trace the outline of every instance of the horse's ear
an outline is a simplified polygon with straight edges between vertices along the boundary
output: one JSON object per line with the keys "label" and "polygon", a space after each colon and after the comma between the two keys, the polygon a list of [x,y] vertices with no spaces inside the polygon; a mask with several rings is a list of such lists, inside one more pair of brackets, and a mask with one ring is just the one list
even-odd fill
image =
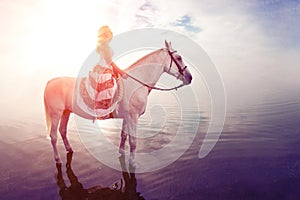
{"label": "horse's ear", "polygon": [[165,39],[165,45],[168,50],[170,50],[170,45],[169,44]]}

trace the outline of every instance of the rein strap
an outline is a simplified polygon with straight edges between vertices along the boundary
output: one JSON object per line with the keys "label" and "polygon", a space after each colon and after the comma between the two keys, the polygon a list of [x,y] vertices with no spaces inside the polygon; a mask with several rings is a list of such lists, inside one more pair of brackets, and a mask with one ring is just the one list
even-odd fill
{"label": "rein strap", "polygon": [[162,91],[166,91],[177,90],[179,88],[184,86],[184,84],[179,85],[171,88],[161,88],[149,85],[139,80],[125,72],[124,72],[127,76],[139,83],[144,86],[150,89],[152,89]]}

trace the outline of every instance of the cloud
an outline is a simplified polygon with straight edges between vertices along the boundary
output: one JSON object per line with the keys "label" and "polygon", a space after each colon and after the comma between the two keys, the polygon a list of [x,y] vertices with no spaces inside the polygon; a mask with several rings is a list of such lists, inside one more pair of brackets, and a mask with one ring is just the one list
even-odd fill
{"label": "cloud", "polygon": [[157,9],[150,1],[146,1],[139,7],[138,8],[135,16],[136,18],[136,22],[135,22],[137,26],[141,26],[152,27],[155,22],[154,23],[152,19],[156,14]]}
{"label": "cloud", "polygon": [[192,17],[188,15],[185,15],[183,16],[174,23],[174,26],[180,27],[184,27],[187,31],[194,33],[199,33],[201,29],[197,26],[192,23]]}
{"label": "cloud", "polygon": [[300,47],[299,40],[300,29],[297,25],[300,20],[300,3],[297,1],[288,1],[278,0],[260,1],[256,0],[252,1],[225,0],[213,1],[204,0],[200,1],[193,0],[183,1],[171,1],[147,0],[136,8],[135,20],[132,27],[161,27],[178,31],[190,36],[206,48],[215,53],[219,50],[223,52],[225,49],[248,51],[255,52],[264,51],[269,49],[282,48]]}
{"label": "cloud", "polygon": [[207,51],[212,55],[216,55],[226,57],[244,55],[248,52],[258,52],[266,48],[266,44],[270,43],[268,37],[264,36],[257,24],[253,22],[254,17],[250,15],[240,2],[241,1],[223,1],[213,2],[205,0],[201,1],[190,0],[188,1],[169,1],[149,0],[140,5],[136,10],[136,19],[133,23],[133,27],[156,27],[169,29],[180,32],[189,36],[197,42]]}

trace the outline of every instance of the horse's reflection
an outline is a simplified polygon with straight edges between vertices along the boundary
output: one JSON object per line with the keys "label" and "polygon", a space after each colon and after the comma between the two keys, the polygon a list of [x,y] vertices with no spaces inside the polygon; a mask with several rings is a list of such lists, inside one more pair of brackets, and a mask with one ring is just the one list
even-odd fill
{"label": "horse's reflection", "polygon": [[122,174],[125,184],[123,188],[123,182],[122,178],[120,188],[116,182],[113,187],[113,188],[97,186],[90,188],[85,189],[79,181],[77,177],[74,173],[71,166],[72,157],[73,153],[68,153],[67,156],[66,172],[71,185],[68,187],[65,182],[63,177],[62,170],[62,165],[58,164],[56,165],[58,173],[57,174],[57,184],[59,188],[59,194],[63,200],[90,200],[90,199],[94,200],[98,199],[113,200],[144,200],[140,193],[136,192],[137,182],[135,177],[134,168],[129,166],[130,173],[128,173],[125,162],[125,157],[123,156],[120,157],[119,160],[122,170]]}

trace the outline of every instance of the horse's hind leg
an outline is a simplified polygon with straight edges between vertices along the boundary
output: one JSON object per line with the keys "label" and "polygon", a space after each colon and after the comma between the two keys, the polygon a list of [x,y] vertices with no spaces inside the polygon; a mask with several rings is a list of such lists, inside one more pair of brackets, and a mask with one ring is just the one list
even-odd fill
{"label": "horse's hind leg", "polygon": [[64,144],[65,148],[67,152],[72,153],[73,151],[69,143],[67,136],[67,125],[69,120],[70,112],[71,111],[65,110],[62,115],[61,117],[59,130]]}
{"label": "horse's hind leg", "polygon": [[61,113],[56,113],[56,114],[51,116],[51,129],[50,133],[51,141],[54,153],[54,156],[56,163],[61,163],[61,159],[59,153],[58,154],[57,143],[57,130],[59,122],[61,115]]}

